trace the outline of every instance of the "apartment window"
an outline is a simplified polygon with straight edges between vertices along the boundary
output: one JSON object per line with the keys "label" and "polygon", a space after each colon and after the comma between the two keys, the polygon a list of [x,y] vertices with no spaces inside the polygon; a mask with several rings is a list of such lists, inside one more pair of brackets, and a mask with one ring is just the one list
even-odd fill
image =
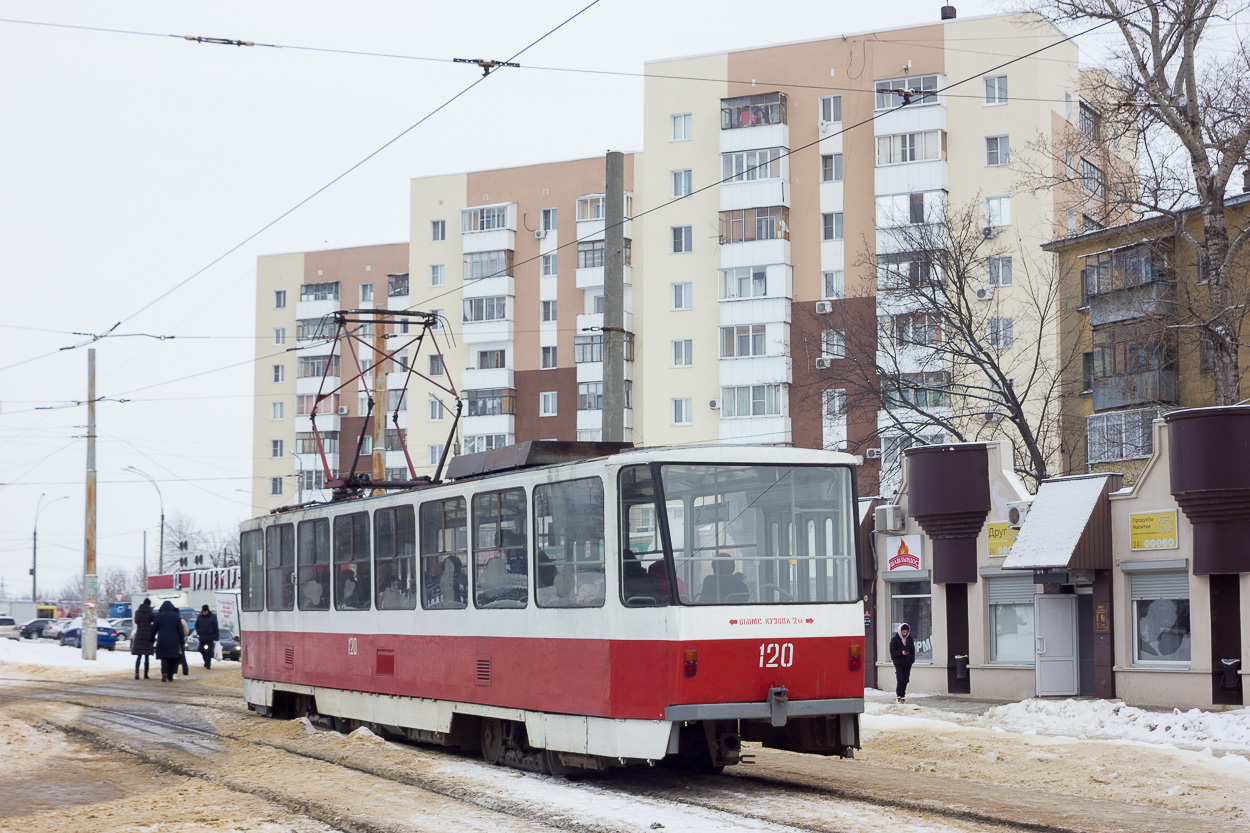
{"label": "apartment window", "polygon": [[435,220],[431,222],[431,242],[440,242],[445,240],[446,232],[446,227],[445,220]]}
{"label": "apartment window", "polygon": [[1152,421],[1160,415],[1158,407],[1096,414],[1087,417],[1087,437],[1088,463],[1098,463],[1134,459],[1146,459],[1153,453]]}
{"label": "apartment window", "polygon": [[1172,666],[1187,667],[1191,661],[1190,595],[1188,572],[1183,570],[1147,570],[1130,572],[1130,598],[1132,610],[1133,638],[1133,666]]}
{"label": "apartment window", "polygon": [[358,397],[358,406],[357,415],[364,416],[368,414],[370,409],[370,399],[368,394],[364,393],[360,393]]}
{"label": "apartment window", "polygon": [[996,256],[988,258],[989,274],[989,286],[1010,286],[1012,282],[1012,256]]}
{"label": "apartment window", "polygon": [[671,400],[672,405],[673,425],[688,425],[692,424],[692,398],[675,398]]}
{"label": "apartment window", "polygon": [[546,391],[540,393],[540,417],[551,417],[557,415],[557,407],[558,391]]}
{"label": "apartment window", "polygon": [[578,244],[578,268],[598,268],[603,266],[605,246],[604,242],[600,241],[594,242],[584,242]]}
{"label": "apartment window", "polygon": [[541,369],[553,369],[557,367],[557,346],[545,346],[541,348]]}
{"label": "apartment window", "polygon": [[281,458],[284,453],[284,441],[280,439],[271,440],[271,458]]}
{"label": "apartment window", "polygon": [[671,115],[671,141],[684,141],[692,139],[692,114],[685,114]]}
{"label": "apartment window", "polygon": [[984,77],[984,103],[988,105],[1005,104],[1008,100],[1008,84],[1006,75],[998,75]]}
{"label": "apartment window", "polygon": [[297,432],[295,454],[318,454],[322,449],[328,454],[335,454],[339,453],[340,433],[336,431],[320,432],[321,445],[318,447],[317,436],[312,431],[307,432]]}
{"label": "apartment window", "polygon": [[720,299],[727,300],[767,296],[766,266],[749,266],[747,267],[737,267],[720,270]]}
{"label": "apartment window", "polygon": [[780,416],[783,393],[783,385],[749,385],[747,386],[722,387],[722,415],[726,418],[736,418],[758,416]]}
{"label": "apartment window", "polygon": [[994,349],[1007,349],[1013,346],[1013,317],[993,317],[988,320],[988,338],[989,346]]}
{"label": "apartment window", "polygon": [[506,296],[491,296],[493,297],[465,299],[462,303],[463,311],[463,321],[467,323],[472,322],[506,320]]}
{"label": "apartment window", "polygon": [[846,344],[845,331],[841,329],[824,329],[821,338],[822,357],[830,359],[842,359],[846,357]]}
{"label": "apartment window", "polygon": [[692,282],[671,283],[673,303],[672,310],[687,310],[692,309]]}
{"label": "apartment window", "polygon": [[556,230],[557,225],[557,208],[548,208],[542,210],[541,218],[543,230],[548,232]]}
{"label": "apartment window", "polygon": [[720,328],[721,336],[721,358],[740,358],[766,355],[767,350],[766,339],[766,324],[749,324],[724,327]]}
{"label": "apartment window", "polygon": [[839,182],[843,180],[843,154],[829,154],[821,156],[821,182]]}
{"label": "apartment window", "polygon": [[986,579],[986,591],[988,604],[988,628],[990,636],[989,662],[1019,665],[1033,665],[1035,661],[1035,644],[1034,595],[1037,589],[1030,574],[1015,576],[990,577]]}
{"label": "apartment window", "polygon": [[843,212],[822,213],[822,239],[828,241],[838,241],[843,240]]}
{"label": "apartment window", "polygon": [[789,239],[788,223],[789,211],[784,205],[763,208],[723,211],[719,213],[719,236],[722,244],[754,241],[758,240]]}
{"label": "apartment window", "polygon": [[671,171],[672,197],[678,198],[692,194],[692,169]]}
{"label": "apartment window", "polygon": [[921,288],[938,285],[941,281],[939,269],[928,259],[928,255],[923,253],[878,254],[878,288],[885,289]]}
{"label": "apartment window", "polygon": [[549,277],[557,275],[557,253],[545,254],[541,256],[541,275]]}
{"label": "apartment window", "polygon": [[433,355],[428,357],[429,359],[429,371],[428,375],[433,376],[441,376],[444,372],[444,367],[442,357],[439,355]]}
{"label": "apartment window", "polygon": [[388,275],[388,297],[405,296],[409,294],[409,275],[406,273]]}
{"label": "apartment window", "polygon": [[339,300],[339,282],[328,282],[308,284],[301,285],[300,301],[310,301]]}
{"label": "apartment window", "polygon": [[502,349],[497,350],[478,351],[478,369],[499,369],[506,368],[506,350]]}
{"label": "apartment window", "polygon": [[987,225],[994,227],[1006,226],[1011,224],[1010,196],[987,197],[986,204]]}
{"label": "apartment window", "polygon": [[[1094,355],[1092,352],[1082,353],[1082,382],[1081,393],[1091,393],[1093,388],[1094,368]],[[1210,368],[1200,368],[1205,372],[1210,372]]]}
{"label": "apartment window", "polygon": [[506,446],[506,435],[502,434],[485,434],[483,435],[471,435],[465,437],[465,445],[466,453],[475,453],[497,449]]}
{"label": "apartment window", "polygon": [[1101,117],[1098,111],[1083,100],[1081,100],[1079,114],[1079,129],[1086,138],[1095,143],[1099,141]]}
{"label": "apartment window", "polygon": [[947,196],[945,191],[935,190],[933,191],[915,192],[880,196],[876,197],[876,224],[878,228],[888,228],[940,221],[945,210]]}
{"label": "apartment window", "polygon": [[557,319],[557,300],[545,300],[541,302],[541,322],[555,322]]}
{"label": "apartment window", "polygon": [[332,356],[304,357],[298,358],[298,378],[338,377],[340,373],[340,358],[337,354]]}
{"label": "apartment window", "polygon": [[286,332],[285,328],[273,328],[273,345],[281,345],[285,344]]}
{"label": "apartment window", "polygon": [[341,396],[337,393],[328,396],[318,404],[318,394],[296,395],[296,415],[310,415],[315,407],[318,414],[337,414],[340,406]]}
{"label": "apartment window", "polygon": [[283,494],[283,478],[279,476],[270,478],[270,494],[275,496]]}
{"label": "apartment window", "polygon": [[692,356],[692,339],[672,340],[672,367],[689,367],[693,365]]}
{"label": "apartment window", "polygon": [[692,226],[672,227],[672,253],[688,253],[692,251]]}
{"label": "apartment window", "polygon": [[[1199,337],[1198,344],[1199,368],[1201,373],[1209,374],[1214,372],[1214,365],[1213,346],[1210,339],[1206,337]],[[1085,354],[1091,357],[1090,365],[1092,379],[1092,354]],[[1085,388],[1089,389],[1093,386],[1090,385]]]}
{"label": "apartment window", "polygon": [[838,123],[842,121],[842,102],[840,94],[833,96],[825,96],[820,99],[820,120],[831,123]]}
{"label": "apartment window", "polygon": [[1103,171],[1089,160],[1081,158],[1081,179],[1083,188],[1093,196],[1099,198],[1103,196],[1105,187]]}
{"label": "apartment window", "polygon": [[604,295],[600,294],[593,297],[593,310],[594,314],[603,314],[605,310],[605,299]]}
{"label": "apartment window", "polygon": [[445,317],[445,308],[433,308],[428,311],[432,317],[432,321],[430,329],[436,331],[441,331],[444,329]]}
{"label": "apartment window", "polygon": [[513,250],[496,250],[492,251],[468,253],[464,255],[464,276],[466,281],[512,274],[513,258]]}
{"label": "apartment window", "polygon": [[584,382],[578,384],[578,410],[602,410],[603,382]]}
{"label": "apartment window", "polygon": [[823,392],[823,415],[828,418],[844,418],[846,415],[846,393],[845,389],[832,389]]}
{"label": "apartment window", "polygon": [[442,421],[445,416],[445,408],[442,401],[436,398],[431,397],[428,401],[428,417],[429,421]]}
{"label": "apartment window", "polygon": [[877,81],[875,86],[876,90],[875,106],[877,110],[891,108],[904,103],[904,96],[898,92],[909,90],[919,93],[911,96],[909,106],[930,105],[938,103],[937,92],[938,78],[936,74],[912,76]]}
{"label": "apartment window", "polygon": [[943,158],[944,137],[941,130],[928,131],[877,137],[877,165],[882,166],[922,161],[931,161]]}
{"label": "apartment window", "polygon": [[912,344],[917,345],[934,345],[942,342],[942,334],[940,318],[924,313],[906,313],[894,317],[893,321],[894,339],[900,345]]}
{"label": "apartment window", "polygon": [[273,402],[271,405],[271,419],[276,421],[284,418],[284,402]]}
{"label": "apartment window", "polygon": [[373,283],[362,283],[360,286],[360,299],[361,303],[369,303],[374,300]]}
{"label": "apartment window", "polygon": [[787,96],[779,91],[763,94],[739,97],[721,100],[721,126],[722,130],[774,124],[785,124],[787,120]]}
{"label": "apartment window", "polygon": [[603,195],[594,195],[577,198],[576,206],[576,218],[578,221],[603,220],[605,215],[605,199]]}
{"label": "apartment window", "polygon": [[838,300],[845,298],[844,289],[844,270],[831,270],[822,273],[823,283],[823,298]]}
{"label": "apartment window", "polygon": [[437,466],[441,460],[444,448],[443,444],[431,444],[427,446],[427,464],[430,466]]}
{"label": "apartment window", "polygon": [[574,360],[576,364],[599,362],[603,361],[603,334],[594,334],[592,335],[578,335],[574,337]]}
{"label": "apartment window", "polygon": [[434,264],[430,266],[430,286],[437,287],[445,285],[445,264]]}
{"label": "apartment window", "polygon": [[286,290],[279,290],[274,292],[274,308],[286,308]]}
{"label": "apartment window", "polygon": [[743,182],[781,178],[783,174],[782,160],[786,152],[782,147],[764,148],[722,154],[722,179],[728,182]]}
{"label": "apartment window", "polygon": [[406,412],[408,400],[405,389],[393,389],[387,391],[387,411],[391,413]]}
{"label": "apartment window", "polygon": [[1010,163],[1009,137],[1003,134],[1002,136],[986,137],[986,166],[995,166],[1006,165]]}
{"label": "apartment window", "polygon": [[507,205],[465,209],[461,211],[462,233],[472,233],[507,229],[508,209]]}
{"label": "apartment window", "polygon": [[466,391],[465,396],[468,416],[489,416],[508,415],[516,413],[516,393],[514,389],[483,389]]}

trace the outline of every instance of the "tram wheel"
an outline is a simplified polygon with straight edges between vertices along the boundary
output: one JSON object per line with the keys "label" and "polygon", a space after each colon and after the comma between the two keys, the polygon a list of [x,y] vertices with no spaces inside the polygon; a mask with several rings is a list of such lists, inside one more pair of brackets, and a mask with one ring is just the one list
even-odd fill
{"label": "tram wheel", "polygon": [[481,722],[481,749],[483,758],[487,763],[494,764],[499,763],[503,756],[503,730],[500,720],[496,718],[483,718]]}
{"label": "tram wheel", "polygon": [[334,729],[341,734],[349,734],[354,729],[354,723],[349,719],[338,717],[332,717]]}

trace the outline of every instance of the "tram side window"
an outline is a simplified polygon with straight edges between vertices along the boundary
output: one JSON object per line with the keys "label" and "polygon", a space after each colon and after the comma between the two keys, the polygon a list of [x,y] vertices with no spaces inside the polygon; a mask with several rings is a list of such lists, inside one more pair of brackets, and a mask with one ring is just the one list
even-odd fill
{"label": "tram side window", "polygon": [[368,512],[361,512],[334,518],[334,547],[335,607],[340,610],[368,610],[370,606],[370,561]]}
{"label": "tram side window", "polygon": [[458,609],[467,607],[467,582],[465,564],[467,557],[467,515],[466,502],[462,497],[422,504],[420,509],[422,606],[426,609]]}
{"label": "tram side window", "polygon": [[473,501],[474,524],[475,604],[478,608],[525,608],[528,600],[528,549],[526,535],[526,497],[522,488],[475,495]]}
{"label": "tram side window", "polygon": [[416,607],[415,546],[415,514],[412,506],[401,506],[374,511],[376,597],[378,609],[397,609],[410,610]]}
{"label": "tram side window", "polygon": [[[620,512],[621,554],[620,575],[621,597],[624,604],[630,607],[642,607],[671,604],[670,576],[666,565],[655,505],[656,492],[650,468],[643,466],[635,466],[623,469],[620,476]],[[679,575],[677,579],[678,592],[684,599],[687,594],[685,582]]]}
{"label": "tram side window", "polygon": [[604,489],[599,477],[540,485],[533,490],[535,556],[536,598],[539,607],[548,608],[602,607],[605,599],[604,530]]}
{"label": "tram side window", "polygon": [[289,523],[268,527],[266,534],[267,608],[272,611],[292,610],[294,606],[294,586],[295,546],[294,525]]}
{"label": "tram side window", "polygon": [[241,585],[241,608],[246,611],[260,611],[264,609],[264,545],[262,532],[258,529],[242,533],[240,541]]}
{"label": "tram side window", "polygon": [[298,595],[298,605],[300,610],[328,610],[330,603],[330,520],[322,518],[299,522],[297,527]]}

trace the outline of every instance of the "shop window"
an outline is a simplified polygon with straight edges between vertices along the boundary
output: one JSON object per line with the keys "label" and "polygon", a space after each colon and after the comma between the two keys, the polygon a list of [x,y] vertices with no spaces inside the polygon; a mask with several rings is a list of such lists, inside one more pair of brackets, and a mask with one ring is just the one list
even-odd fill
{"label": "shop window", "polygon": [[986,578],[986,589],[989,607],[988,614],[988,627],[990,638],[990,662],[1024,665],[1033,665],[1035,661],[1035,645],[1034,595],[1037,590],[1030,575]]}
{"label": "shop window", "polygon": [[1163,665],[1188,667],[1191,660],[1191,640],[1188,573],[1184,571],[1145,571],[1130,573],[1130,593],[1133,634],[1133,664],[1137,666]]}
{"label": "shop window", "polygon": [[908,623],[916,646],[916,661],[922,663],[932,663],[933,659],[931,602],[932,598],[931,582],[927,580],[919,581],[890,582],[890,633],[894,634],[902,623]]}

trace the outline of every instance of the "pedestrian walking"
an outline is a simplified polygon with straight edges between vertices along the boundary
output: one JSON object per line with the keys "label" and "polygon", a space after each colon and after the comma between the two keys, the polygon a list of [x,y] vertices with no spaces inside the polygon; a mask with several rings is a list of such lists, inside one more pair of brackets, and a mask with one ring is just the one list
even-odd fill
{"label": "pedestrian walking", "polygon": [[166,599],[154,616],[155,656],[161,662],[162,682],[173,681],[183,656],[184,634],[184,623],[177,609],[170,601]]}
{"label": "pedestrian walking", "polygon": [[205,669],[211,668],[211,662],[213,657],[214,645],[219,638],[219,629],[217,617],[210,609],[208,605],[204,604],[200,613],[195,622],[195,630],[199,639],[199,651],[202,656]]}
{"label": "pedestrian walking", "polygon": [[915,659],[915,645],[914,640],[910,634],[910,629],[908,623],[902,623],[899,627],[897,633],[892,636],[890,643],[890,656],[895,667],[897,684],[896,689],[897,703],[905,703],[906,690],[910,677],[911,669]]}
{"label": "pedestrian walking", "polygon": [[181,672],[183,676],[189,676],[189,667],[186,655],[186,642],[190,632],[186,619],[182,618],[181,611],[180,614],[182,641],[180,659]]}
{"label": "pedestrian walking", "polygon": [[133,621],[134,627],[131,638],[131,654],[136,656],[135,665],[135,680],[139,679],[141,663],[143,668],[143,679],[149,679],[149,669],[150,659],[154,651],[154,620],[155,616],[150,600],[145,598],[134,614]]}

